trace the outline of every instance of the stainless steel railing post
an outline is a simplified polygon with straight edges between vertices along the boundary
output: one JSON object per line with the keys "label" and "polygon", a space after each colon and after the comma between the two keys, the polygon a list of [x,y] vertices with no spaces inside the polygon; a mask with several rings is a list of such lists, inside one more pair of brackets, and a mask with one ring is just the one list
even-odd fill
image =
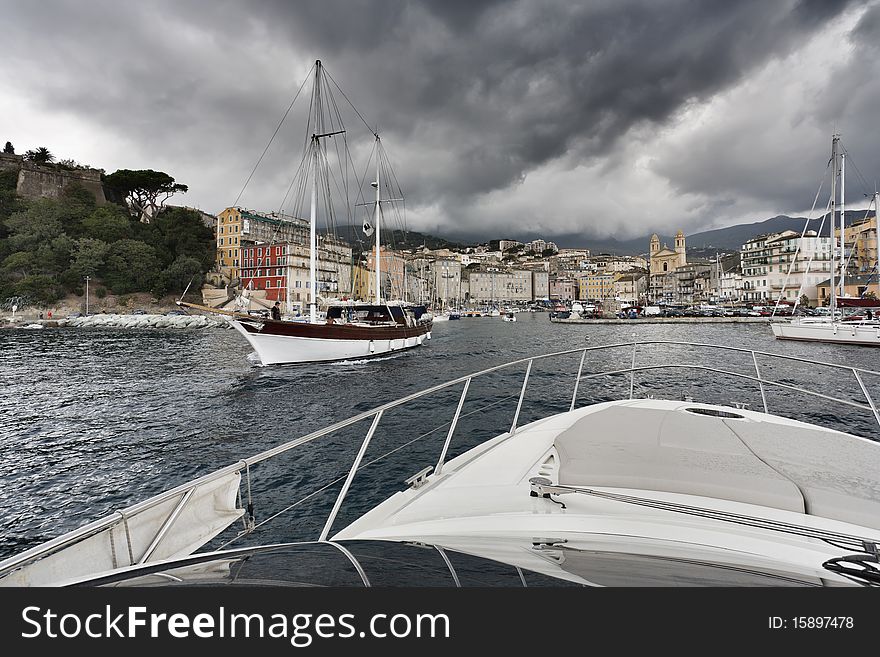
{"label": "stainless steel railing post", "polygon": [[857,371],[853,369],[853,373],[861,389],[867,400],[877,422],[880,426],[880,414],[877,407],[869,393],[861,377]]}
{"label": "stainless steel railing post", "polygon": [[516,429],[519,415],[526,390],[530,373],[532,367],[533,359],[529,359],[523,383],[516,410],[509,434],[514,435]]}
{"label": "stainless steel railing post", "polygon": [[326,541],[331,528],[354,477],[361,462],[372,437],[382,416],[383,411],[378,411],[374,417],[373,421],[348,474],[339,495],[336,500],[330,514],[320,535],[319,541]]}
{"label": "stainless steel railing post", "polygon": [[632,400],[634,395],[634,385],[635,365],[636,357],[637,343],[633,343],[632,359],[631,363],[630,378],[630,388],[629,399]]}
{"label": "stainless steel railing post", "polygon": [[756,353],[754,351],[750,351],[753,358],[754,367],[756,371],[756,375],[759,382],[759,386],[764,410],[765,414],[769,412],[768,409],[764,386],[762,377],[759,368],[756,357]]}
{"label": "stainless steel railing post", "polygon": [[569,411],[573,411],[575,407],[579,384],[580,378],[581,378],[582,370],[587,350],[585,349],[582,354],[578,370],[570,407]]}
{"label": "stainless steel railing post", "polygon": [[469,377],[465,382],[463,389],[455,414],[448,431],[447,436],[435,469],[433,474],[440,474],[442,469],[449,446],[459,418],[470,384],[471,379]]}

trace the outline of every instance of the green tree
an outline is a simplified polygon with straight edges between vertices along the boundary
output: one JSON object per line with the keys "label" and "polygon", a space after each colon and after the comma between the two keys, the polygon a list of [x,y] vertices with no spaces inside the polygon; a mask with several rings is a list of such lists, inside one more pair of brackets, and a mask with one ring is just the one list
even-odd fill
{"label": "green tree", "polygon": [[87,276],[94,277],[102,270],[109,250],[109,244],[99,239],[83,238],[76,241],[72,256],[70,269],[77,282]]}
{"label": "green tree", "polygon": [[133,170],[121,169],[105,177],[104,183],[125,198],[133,217],[145,223],[149,223],[158,213],[170,197],[178,193],[185,193],[189,188],[185,185],[176,183],[173,177],[165,173],[152,170]]}
{"label": "green tree", "polygon": [[212,230],[204,224],[198,212],[184,208],[170,208],[162,211],[151,225],[151,242],[161,255],[164,267],[168,267],[178,256],[190,256],[200,263],[203,273],[211,268],[215,260],[216,242]]}
{"label": "green tree", "polygon": [[37,164],[49,164],[55,160],[55,156],[45,147],[37,147],[39,148],[28,150],[23,157],[27,160]]}
{"label": "green tree", "polygon": [[201,263],[195,258],[182,255],[177,257],[171,265],[162,272],[154,292],[160,297],[170,293],[181,293],[192,283],[190,289],[200,289],[203,279],[204,270]]}
{"label": "green tree", "polygon": [[5,258],[0,266],[0,271],[7,281],[17,281],[31,274],[33,270],[33,258],[32,254],[23,251],[19,251],[11,254]]}
{"label": "green tree", "polygon": [[110,205],[102,207],[96,209],[83,220],[82,227],[84,236],[108,243],[112,243],[121,239],[132,238],[134,234],[131,220],[125,211],[117,206]]}
{"label": "green tree", "polygon": [[798,304],[803,308],[809,308],[810,306],[810,300],[808,296],[804,294],[799,299]]}
{"label": "green tree", "polygon": [[61,219],[60,204],[52,199],[39,199],[30,203],[26,210],[17,212],[4,221],[9,233],[8,241],[12,251],[31,251],[35,252],[40,244],[49,242],[64,232]]}
{"label": "green tree", "polygon": [[13,287],[14,294],[29,299],[32,303],[43,304],[51,303],[62,297],[64,291],[60,284],[50,276],[45,274],[28,275],[17,282]]}
{"label": "green tree", "polygon": [[0,241],[7,237],[8,230],[5,224],[5,220],[10,217],[13,213],[22,209],[21,203],[16,194],[17,180],[17,173],[13,171],[2,170],[0,173]]}
{"label": "green tree", "polygon": [[4,154],[15,154],[15,151],[13,146],[11,142],[7,141],[5,144],[3,151]]}
{"label": "green tree", "polygon": [[59,208],[59,217],[63,228],[71,237],[76,238],[84,236],[85,230],[83,226],[84,220],[95,211],[97,206],[94,194],[76,182],[65,188],[60,198],[56,201]]}
{"label": "green tree", "polygon": [[124,294],[136,291],[144,291],[151,290],[155,284],[159,273],[159,260],[154,249],[149,245],[139,241],[124,239],[110,245],[106,259],[105,276],[105,282],[115,294]]}

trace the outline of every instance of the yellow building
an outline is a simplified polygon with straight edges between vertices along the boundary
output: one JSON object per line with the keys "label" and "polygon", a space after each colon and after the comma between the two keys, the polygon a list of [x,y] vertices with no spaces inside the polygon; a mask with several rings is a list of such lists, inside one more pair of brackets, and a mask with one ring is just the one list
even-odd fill
{"label": "yellow building", "polygon": [[352,280],[351,284],[352,290],[352,295],[355,300],[366,301],[371,300],[370,294],[371,286],[371,280],[372,272],[362,266],[354,265],[352,269]]}
{"label": "yellow building", "polygon": [[239,247],[258,244],[288,242],[294,244],[309,245],[309,223],[302,219],[277,213],[261,214],[237,207],[228,207],[217,215],[216,234],[217,245],[216,258],[216,266],[232,280],[238,278],[240,270]]}
{"label": "yellow building", "polygon": [[615,289],[614,284],[616,280],[620,275],[615,273],[595,273],[580,277],[578,282],[579,286],[579,299],[583,300],[600,301],[614,298],[615,294]]}
{"label": "yellow building", "polygon": [[221,271],[228,273],[231,279],[238,277],[239,263],[238,257],[240,245],[241,231],[241,211],[237,208],[228,208],[217,214],[216,235],[217,242],[216,259],[216,264]]}
{"label": "yellow building", "polygon": [[[873,296],[873,298],[880,298],[880,284],[876,275],[855,275],[853,276],[846,276],[844,279],[844,296],[851,297]],[[830,300],[830,279],[827,279],[817,285],[818,301],[819,305],[827,305]],[[839,279],[835,284],[839,286]]]}
{"label": "yellow building", "polygon": [[[878,242],[877,219],[876,215],[853,223],[844,229],[844,244],[847,252],[852,254],[849,258],[849,269],[861,272],[871,272],[878,264]],[[838,240],[840,232],[838,228],[835,233]]]}

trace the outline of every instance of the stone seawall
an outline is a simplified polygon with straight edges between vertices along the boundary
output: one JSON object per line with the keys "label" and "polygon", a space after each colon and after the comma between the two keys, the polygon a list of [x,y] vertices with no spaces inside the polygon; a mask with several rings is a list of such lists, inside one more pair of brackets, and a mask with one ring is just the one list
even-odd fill
{"label": "stone seawall", "polygon": [[48,320],[32,320],[18,319],[14,322],[8,321],[0,326],[7,328],[29,328],[81,327],[88,328],[92,327],[164,329],[168,328],[181,329],[189,329],[232,328],[225,318],[206,315],[122,314],[102,314],[91,315],[79,317]]}

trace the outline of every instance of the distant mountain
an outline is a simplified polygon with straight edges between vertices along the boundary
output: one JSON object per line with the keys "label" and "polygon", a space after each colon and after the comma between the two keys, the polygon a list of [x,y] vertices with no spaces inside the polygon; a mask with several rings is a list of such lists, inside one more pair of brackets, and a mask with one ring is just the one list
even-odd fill
{"label": "distant mountain", "polygon": [[[688,235],[686,240],[688,253],[692,258],[714,258],[717,252],[737,252],[747,240],[760,235],[792,230],[801,233],[807,218],[779,215],[766,220],[705,231]],[[590,249],[593,254],[639,255],[648,253],[651,235],[626,240],[608,239],[593,239],[579,235],[568,235],[561,238],[551,238],[559,244],[570,244],[574,247]],[[387,244],[397,249],[412,249],[424,245],[431,249],[446,248],[454,249],[477,244],[463,239],[454,241],[415,231],[394,230],[382,232],[382,245]],[[337,234],[354,247],[370,248],[373,239],[365,237],[360,226],[343,226],[337,228]],[[846,211],[846,225],[865,218],[865,209]],[[674,236],[658,234],[662,244],[672,247],[675,240]],[[810,220],[809,230],[818,230],[821,223],[821,218]],[[828,235],[830,226],[826,221],[822,234]],[[867,216],[873,216],[874,212],[869,212]]]}
{"label": "distant mountain", "polygon": [[[713,257],[717,251],[738,251],[746,241],[759,235],[777,233],[787,230],[792,230],[800,233],[804,228],[806,218],[779,215],[763,221],[740,224],[724,228],[711,230],[688,235],[686,241],[688,253],[696,257]],[[594,253],[610,253],[622,255],[635,255],[648,253],[651,235],[646,235],[639,238],[624,240],[609,239],[601,240],[582,239],[583,248],[588,248]],[[845,224],[849,225],[865,217],[865,210],[846,211]],[[674,236],[658,235],[662,244],[672,247],[674,243]],[[809,229],[818,231],[821,222],[821,218],[810,220]],[[824,236],[829,234],[830,226],[827,220],[823,229]],[[872,211],[867,216],[874,216]]]}
{"label": "distant mountain", "polygon": [[[448,240],[416,231],[382,230],[380,236],[381,244],[400,250],[414,249],[424,246],[432,250],[445,248],[454,249],[464,248],[467,244]],[[336,235],[347,242],[355,249],[368,250],[375,244],[373,235],[367,237],[364,233],[361,226],[346,225],[336,227]]]}

